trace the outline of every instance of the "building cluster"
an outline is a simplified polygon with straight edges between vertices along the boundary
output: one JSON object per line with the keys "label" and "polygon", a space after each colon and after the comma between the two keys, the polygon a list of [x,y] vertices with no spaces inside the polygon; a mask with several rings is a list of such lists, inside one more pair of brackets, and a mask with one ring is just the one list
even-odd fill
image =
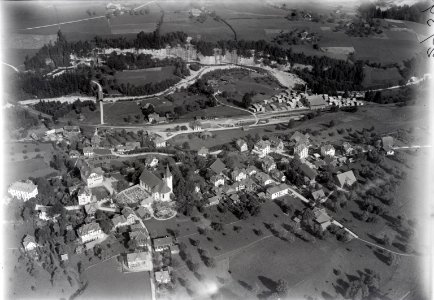
{"label": "building cluster", "polygon": [[282,111],[288,111],[298,109],[302,109],[307,108],[303,105],[302,100],[303,95],[295,92],[291,90],[286,90],[282,92],[273,96],[269,99],[265,99],[259,102],[252,104],[249,108],[250,111],[257,113],[275,112]]}

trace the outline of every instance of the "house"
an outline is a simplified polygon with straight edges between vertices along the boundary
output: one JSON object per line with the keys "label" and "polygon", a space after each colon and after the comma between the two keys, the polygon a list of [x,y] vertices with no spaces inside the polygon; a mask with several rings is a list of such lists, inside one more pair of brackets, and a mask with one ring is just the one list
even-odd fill
{"label": "house", "polygon": [[209,150],[205,147],[203,147],[199,149],[197,153],[198,156],[204,157],[206,158],[209,154]]}
{"label": "house", "polygon": [[261,172],[259,172],[255,174],[255,178],[259,185],[263,186],[263,187],[268,185],[274,183],[274,182],[268,174]]}
{"label": "house", "polygon": [[84,206],[85,211],[88,217],[93,217],[98,209],[98,204],[95,202],[91,202],[93,203],[89,203],[85,205]]}
{"label": "house", "polygon": [[102,184],[104,179],[103,174],[104,174],[103,170],[99,167],[95,168],[91,168],[87,165],[83,165],[81,169],[81,176],[82,180],[86,183],[89,188],[98,186]]}
{"label": "house", "polygon": [[326,156],[333,157],[335,156],[335,149],[332,145],[328,144],[324,145],[323,145],[320,150],[323,157],[328,157]]}
{"label": "house", "polygon": [[352,170],[345,172],[336,174],[336,179],[340,187],[344,187],[345,185],[350,186],[352,186],[357,180]]}
{"label": "house", "polygon": [[85,186],[80,188],[77,194],[78,200],[79,205],[85,205],[92,202],[92,193],[89,187]]}
{"label": "house", "polygon": [[101,141],[101,137],[98,135],[97,130],[96,128],[95,134],[94,134],[91,139],[91,143],[92,147],[96,148],[100,146]]}
{"label": "house", "polygon": [[315,207],[313,210],[314,217],[314,221],[316,225],[320,227],[322,230],[326,230],[329,225],[330,227],[332,220],[332,219],[327,213],[324,208]]}
{"label": "house", "polygon": [[342,149],[343,151],[346,155],[350,155],[353,154],[354,150],[355,150],[350,143],[346,142],[345,141],[342,145]]}
{"label": "house", "polygon": [[272,169],[274,170],[271,170],[270,175],[275,181],[280,182],[285,182],[286,178],[285,174],[281,171],[276,169]]}
{"label": "house", "polygon": [[154,239],[153,242],[154,250],[159,252],[160,251],[164,251],[162,250],[169,249],[174,243],[173,238],[169,236],[165,236],[167,237],[158,238]]}
{"label": "house", "polygon": [[300,166],[300,170],[303,174],[305,176],[309,179],[311,180],[309,181],[314,181],[317,175],[317,171],[313,169],[306,164],[302,163]]}
{"label": "house", "polygon": [[321,200],[324,200],[326,197],[324,191],[322,189],[312,192],[312,198],[316,201],[324,202]]}
{"label": "house", "polygon": [[162,180],[153,173],[147,170],[143,171],[140,177],[140,185],[143,189],[151,194],[154,200],[169,201],[171,200],[171,196],[173,193],[173,176],[170,172],[168,165]]}
{"label": "house", "polygon": [[158,166],[159,161],[157,157],[154,157],[148,156],[145,161],[145,165],[148,167],[152,167],[153,168],[157,166]]}
{"label": "house", "polygon": [[270,153],[271,149],[270,143],[269,141],[259,140],[254,146],[254,147],[253,151],[257,153],[260,158],[262,158],[266,156]]}
{"label": "house", "polygon": [[241,152],[249,151],[248,150],[248,146],[246,142],[242,139],[238,139],[236,142],[237,149]]}
{"label": "house", "polygon": [[152,257],[150,252],[137,252],[133,253],[127,253],[126,258],[126,263],[129,269],[135,270],[139,269],[142,271],[152,271],[153,269]]}
{"label": "house", "polygon": [[92,147],[84,147],[83,150],[83,154],[86,158],[90,158],[94,156],[94,151]]}
{"label": "house", "polygon": [[117,229],[117,228],[130,225],[127,220],[125,216],[123,215],[116,215],[116,216],[112,218],[113,228],[113,229]]}
{"label": "house", "polygon": [[296,131],[290,138],[290,140],[295,142],[296,144],[299,143],[305,143],[307,144],[309,140],[309,135],[307,134],[303,134],[298,131]]}
{"label": "house", "polygon": [[217,174],[221,174],[226,168],[225,164],[218,158],[211,164],[209,168],[215,173]]}
{"label": "house", "polygon": [[141,230],[139,232],[138,230],[136,231],[129,232],[129,239],[135,242],[135,245],[139,247],[143,247],[147,246],[148,237],[145,233],[145,232]]}
{"label": "house", "polygon": [[393,137],[389,136],[385,136],[384,138],[383,136],[381,140],[382,144],[382,148],[386,153],[386,155],[394,155],[393,145],[394,141]]}
{"label": "house", "polygon": [[155,272],[155,279],[158,284],[166,284],[170,282],[171,280],[170,274],[168,270],[163,270]]}
{"label": "house", "polygon": [[262,166],[263,171],[269,173],[271,170],[276,169],[276,164],[273,158],[268,156],[264,158],[263,158],[261,166]]}
{"label": "house", "polygon": [[193,130],[194,131],[201,131],[202,129],[202,125],[200,121],[196,120],[192,122],[191,121],[190,126]]}
{"label": "house", "polygon": [[136,221],[136,216],[133,210],[129,207],[125,207],[122,211],[122,215],[126,218],[128,226],[129,225],[131,225],[135,223]]}
{"label": "house", "polygon": [[306,97],[309,104],[310,109],[315,110],[323,109],[327,107],[327,103],[325,100],[322,95],[312,95]]}
{"label": "house", "polygon": [[167,121],[166,117],[162,117],[158,114],[156,113],[152,113],[148,115],[148,122],[151,123],[162,123]]}
{"label": "house", "polygon": [[75,159],[80,157],[80,153],[76,150],[71,150],[69,153],[69,158],[71,158]]}
{"label": "house", "polygon": [[23,241],[22,243],[25,251],[27,252],[35,250],[38,246],[38,245],[36,242],[35,237],[30,235],[26,235],[23,239]]}
{"label": "house", "polygon": [[136,209],[136,212],[135,210],[137,216],[142,219],[147,218],[151,217],[150,216],[150,212],[146,209],[144,207],[140,206],[140,207]]}
{"label": "house", "polygon": [[163,138],[159,137],[158,137],[153,140],[153,141],[155,148],[162,148],[166,147],[166,142]]}
{"label": "house", "polygon": [[26,201],[37,196],[38,194],[38,187],[30,180],[27,180],[23,181],[17,181],[11,184],[8,189],[8,193],[12,196],[18,199]]}
{"label": "house", "polygon": [[249,166],[246,168],[246,172],[248,176],[251,176],[256,174],[259,170],[254,166]]}
{"label": "house", "polygon": [[271,200],[287,195],[289,191],[289,186],[283,183],[283,184],[278,185],[276,186],[270,187],[266,190],[266,194]]}
{"label": "house", "polygon": [[273,138],[270,138],[271,147],[272,147],[274,151],[278,152],[282,152],[284,149],[284,145],[282,140],[276,137],[271,137]]}
{"label": "house", "polygon": [[298,143],[297,143],[294,148],[294,155],[300,157],[298,158],[303,159],[307,157],[308,157],[308,147],[306,143],[302,142]]}
{"label": "house", "polygon": [[82,226],[78,229],[78,235],[81,239],[82,243],[85,243],[103,238],[104,234],[101,229],[99,224],[95,222],[91,222],[93,223],[89,223]]}
{"label": "house", "polygon": [[218,175],[211,176],[210,181],[215,187],[217,187],[221,186],[225,184],[225,178],[221,175],[220,174]]}
{"label": "house", "polygon": [[244,168],[240,169],[239,168],[235,168],[231,173],[231,176],[232,180],[237,182],[242,180],[246,179],[247,176],[246,171]]}
{"label": "house", "polygon": [[216,195],[216,196],[211,197],[206,200],[208,200],[208,204],[205,206],[209,206],[218,205],[220,202],[221,197],[220,195]]}

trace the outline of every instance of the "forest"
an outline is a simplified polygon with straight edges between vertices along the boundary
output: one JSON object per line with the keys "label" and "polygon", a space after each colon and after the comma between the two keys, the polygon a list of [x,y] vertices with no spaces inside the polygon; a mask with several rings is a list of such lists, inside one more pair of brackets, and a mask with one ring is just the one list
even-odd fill
{"label": "forest", "polygon": [[78,98],[75,102],[71,103],[62,103],[58,101],[54,102],[49,102],[41,101],[34,106],[35,109],[41,112],[52,116],[55,118],[59,118],[64,116],[73,110],[80,114],[82,108],[87,107],[93,112],[96,108],[95,102],[87,100],[88,101],[82,101]]}
{"label": "forest", "polygon": [[377,7],[376,4],[367,2],[359,6],[358,11],[361,16],[366,19],[378,18],[385,19],[390,19],[408,21],[416,22],[421,23],[425,23],[427,19],[421,12],[429,7],[429,2],[422,2],[416,3],[410,6],[408,5],[398,6],[394,5],[387,9],[380,9],[380,7]]}

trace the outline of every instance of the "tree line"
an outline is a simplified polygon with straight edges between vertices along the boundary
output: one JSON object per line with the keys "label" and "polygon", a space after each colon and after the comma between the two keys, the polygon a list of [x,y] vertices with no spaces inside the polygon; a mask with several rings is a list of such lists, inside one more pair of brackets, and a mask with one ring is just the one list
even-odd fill
{"label": "tree line", "polygon": [[426,18],[421,12],[429,6],[427,2],[420,2],[412,5],[408,5],[398,6],[394,5],[389,8],[383,10],[374,3],[365,3],[359,6],[358,11],[361,16],[366,19],[378,18],[385,19],[389,19],[409,21],[421,23],[425,23]]}

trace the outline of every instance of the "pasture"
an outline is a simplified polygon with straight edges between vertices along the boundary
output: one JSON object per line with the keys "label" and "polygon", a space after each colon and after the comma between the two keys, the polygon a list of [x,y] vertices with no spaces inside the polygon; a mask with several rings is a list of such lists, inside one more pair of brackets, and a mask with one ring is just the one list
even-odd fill
{"label": "pasture", "polygon": [[399,84],[403,79],[399,72],[397,68],[389,68],[385,69],[377,68],[373,68],[368,66],[364,66],[364,72],[365,76],[362,85],[367,88],[371,88],[373,89],[377,87],[394,86]]}
{"label": "pasture", "polygon": [[118,82],[120,84],[125,84],[125,85],[129,83],[137,86],[144,85],[148,83],[155,83],[163,81],[167,79],[173,79],[178,77],[173,74],[174,70],[174,66],[169,66],[163,67],[152,68],[133,70],[127,70],[121,71],[116,73],[114,77]]}

